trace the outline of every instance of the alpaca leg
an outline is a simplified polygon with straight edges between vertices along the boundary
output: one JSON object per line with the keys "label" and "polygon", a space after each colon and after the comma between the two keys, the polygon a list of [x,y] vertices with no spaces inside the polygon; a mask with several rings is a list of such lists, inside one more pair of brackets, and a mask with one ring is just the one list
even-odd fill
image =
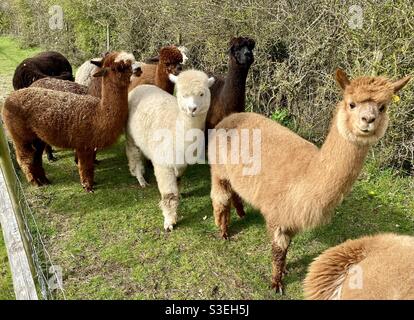
{"label": "alpaca leg", "polygon": [[[100,161],[96,159],[97,150],[95,150],[94,153],[94,164],[96,165],[100,164]],[[76,150],[74,150],[74,160],[77,165],[78,163],[78,156]]]}
{"label": "alpaca leg", "polygon": [[42,140],[38,139],[37,139],[33,142],[33,146],[35,150],[34,155],[34,159],[33,163],[36,173],[37,178],[38,177],[39,181],[42,185],[46,184],[50,184],[50,181],[46,177],[44,169],[42,165],[42,156],[46,145]]}
{"label": "alpaca leg", "polygon": [[212,178],[212,185],[211,196],[214,213],[215,221],[216,225],[220,228],[222,238],[227,239],[228,237],[228,227],[230,220],[230,212],[231,206],[232,192],[228,181],[219,178],[213,175]]}
{"label": "alpaca leg", "polygon": [[182,167],[179,169],[176,168],[175,171],[176,179],[179,192],[179,194],[181,193],[182,189],[182,177],[185,171],[186,167]]}
{"label": "alpaca leg", "polygon": [[126,152],[128,160],[128,164],[131,175],[135,176],[137,179],[141,187],[144,188],[149,185],[146,181],[144,177],[145,169],[145,158],[143,154],[139,148],[135,146],[135,144],[129,139],[127,139],[126,148]]}
{"label": "alpaca leg", "polygon": [[81,183],[86,192],[92,193],[93,191],[94,179],[94,154],[93,150],[77,150],[79,172]]}
{"label": "alpaca leg", "polygon": [[35,159],[34,161],[35,155],[35,150],[31,142],[23,142],[14,140],[14,144],[16,152],[16,158],[18,163],[25,175],[28,182],[32,184],[37,186],[41,186],[42,184],[38,176],[38,170],[36,170]]}
{"label": "alpaca leg", "polygon": [[57,160],[57,159],[53,154],[53,150],[51,146],[50,145],[46,145],[45,150],[45,151],[47,155],[48,160],[52,162]]}
{"label": "alpaca leg", "polygon": [[287,252],[290,242],[290,237],[284,228],[279,227],[273,232],[272,249],[272,288],[281,294],[283,294],[283,283],[282,281],[283,275],[286,269],[286,258]]}
{"label": "alpaca leg", "polygon": [[240,218],[243,218],[246,214],[244,210],[242,199],[240,197],[237,193],[233,191],[232,194],[232,203],[235,208],[237,213]]}
{"label": "alpaca leg", "polygon": [[177,210],[179,202],[179,195],[175,172],[174,173],[174,169],[160,166],[154,165],[154,171],[157,181],[159,192],[160,190],[161,198],[160,206],[162,210],[164,218],[164,229],[167,231],[172,231],[174,226],[177,221]]}

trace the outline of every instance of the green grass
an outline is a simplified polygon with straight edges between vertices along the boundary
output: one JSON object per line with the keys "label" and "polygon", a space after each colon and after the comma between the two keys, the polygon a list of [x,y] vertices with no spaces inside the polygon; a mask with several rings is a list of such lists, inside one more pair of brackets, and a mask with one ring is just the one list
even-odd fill
{"label": "green grass", "polygon": [[163,233],[163,216],[158,206],[159,196],[152,170],[148,172],[150,187],[143,189],[139,188],[136,179],[129,174],[124,148],[124,140],[98,155],[98,159],[103,161],[96,167],[95,179],[97,183],[95,194],[86,194],[80,186],[77,169],[74,163],[72,150],[55,152],[59,160],[54,163],[44,162],[46,173],[52,182],[50,186],[38,188],[23,184],[54,264],[62,267],[65,292],[69,299],[279,299],[302,299],[302,282],[309,264],[320,252],[349,238],[387,231],[414,235],[414,178],[401,177],[391,170],[380,171],[372,161],[367,164],[352,192],[338,208],[330,224],[312,231],[303,233],[294,239],[288,255],[289,275],[285,278],[286,296],[280,297],[269,289],[271,270],[270,243],[267,237],[263,217],[256,211],[248,208],[246,217],[240,221],[233,212],[230,230],[231,239],[225,242],[220,238],[212,216],[209,169],[205,164],[189,167],[183,179],[183,187],[177,228],[171,233]]}
{"label": "green grass", "polygon": [[0,75],[12,75],[17,65],[25,59],[34,55],[39,52],[39,48],[28,48],[22,49],[19,45],[14,38],[8,37],[0,37]]}
{"label": "green grass", "polygon": [[[45,162],[45,169],[53,185],[40,188],[28,186],[26,190],[55,263],[63,268],[65,289],[68,298],[115,299],[280,299],[269,288],[271,262],[269,244],[262,215],[250,208],[245,219],[239,220],[233,213],[230,231],[232,238],[228,241],[221,240],[213,220],[210,199],[209,168],[205,165],[192,166],[188,169],[183,180],[182,198],[179,209],[180,220],[176,229],[168,235],[162,230],[163,220],[158,204],[159,197],[154,176],[149,169],[150,188],[140,189],[135,178],[130,176],[124,151],[124,143],[122,138],[117,145],[97,156],[102,162],[96,168],[96,192],[88,195],[81,190],[72,151],[61,151],[56,154],[60,159],[55,163]],[[372,164],[368,164],[351,194],[337,210],[331,224],[295,237],[288,256],[289,274],[285,280],[287,290],[284,299],[302,299],[302,283],[310,261],[322,251],[347,239],[384,231],[413,234],[414,226],[414,202],[413,179],[400,177],[393,170],[380,171]]]}
{"label": "green grass", "polygon": [[6,248],[3,239],[2,235],[0,233],[0,300],[13,300],[14,298],[14,294],[12,282],[9,265],[7,255]]}
{"label": "green grass", "polygon": [[[17,65],[24,59],[33,55],[40,50],[36,49],[22,49],[15,40],[9,37],[0,37],[0,105],[1,105],[5,97],[12,89],[12,76]],[[0,233],[0,300],[10,299],[14,299],[14,295],[13,290],[10,270],[6,250],[1,232]]]}

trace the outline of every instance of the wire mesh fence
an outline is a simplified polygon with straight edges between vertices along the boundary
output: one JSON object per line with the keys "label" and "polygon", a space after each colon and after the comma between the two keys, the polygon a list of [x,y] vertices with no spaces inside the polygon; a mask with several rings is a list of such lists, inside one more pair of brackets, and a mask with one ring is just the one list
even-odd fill
{"label": "wire mesh fence", "polygon": [[[57,296],[60,299],[66,299],[62,281],[62,269],[54,264],[38,225],[36,217],[25,194],[23,186],[20,178],[19,173],[16,169],[17,167],[12,159],[11,155],[14,154],[11,149],[10,145],[3,137],[1,143],[5,145],[3,149],[8,151],[0,156],[7,158],[12,165],[10,168],[1,168],[4,170],[12,170],[11,178],[8,184],[10,193],[12,193],[15,200],[14,212],[19,223],[21,236],[25,245],[26,252],[31,263],[32,271],[36,285],[40,298],[47,300],[55,299]],[[5,137],[3,126],[1,126],[2,136]]]}

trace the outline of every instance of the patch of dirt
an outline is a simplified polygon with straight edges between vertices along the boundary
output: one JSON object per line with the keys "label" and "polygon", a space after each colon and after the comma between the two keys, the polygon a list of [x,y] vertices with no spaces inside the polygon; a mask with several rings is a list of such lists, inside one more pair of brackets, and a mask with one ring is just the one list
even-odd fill
{"label": "patch of dirt", "polygon": [[13,89],[12,82],[12,75],[0,75],[0,106],[2,106],[6,98]]}

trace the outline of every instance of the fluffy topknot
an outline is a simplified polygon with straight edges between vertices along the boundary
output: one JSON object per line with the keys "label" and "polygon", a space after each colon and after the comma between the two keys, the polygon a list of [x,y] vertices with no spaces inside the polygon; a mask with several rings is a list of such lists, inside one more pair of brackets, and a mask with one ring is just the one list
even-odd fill
{"label": "fluffy topknot", "polygon": [[160,63],[167,64],[181,64],[183,61],[183,57],[180,51],[177,47],[173,46],[169,46],[167,47],[163,47],[160,51],[159,55],[160,59]]}
{"label": "fluffy topknot", "polygon": [[376,103],[388,103],[392,98],[394,94],[394,86],[390,81],[383,77],[362,77],[354,79],[350,82],[349,86],[347,86],[344,92],[346,94],[352,95],[355,102],[372,101]]}
{"label": "fluffy topknot", "polygon": [[253,50],[255,47],[255,42],[253,39],[246,37],[235,37],[230,40],[230,45],[229,43],[230,48],[234,48],[246,46],[251,50]]}

